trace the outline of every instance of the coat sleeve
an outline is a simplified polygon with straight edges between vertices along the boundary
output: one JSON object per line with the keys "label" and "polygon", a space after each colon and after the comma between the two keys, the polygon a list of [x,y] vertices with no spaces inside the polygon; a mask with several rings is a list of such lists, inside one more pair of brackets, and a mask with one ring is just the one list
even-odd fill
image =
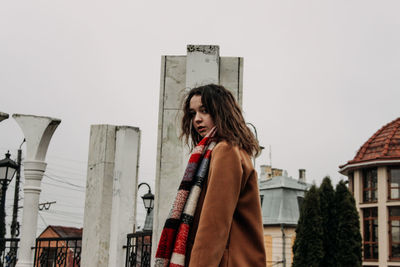
{"label": "coat sleeve", "polygon": [[239,150],[237,146],[232,146],[224,142],[217,144],[212,153],[209,173],[207,190],[201,212],[199,223],[192,250],[190,260],[189,267],[217,267],[220,263],[229,238],[229,235],[234,214],[241,190],[243,171]]}

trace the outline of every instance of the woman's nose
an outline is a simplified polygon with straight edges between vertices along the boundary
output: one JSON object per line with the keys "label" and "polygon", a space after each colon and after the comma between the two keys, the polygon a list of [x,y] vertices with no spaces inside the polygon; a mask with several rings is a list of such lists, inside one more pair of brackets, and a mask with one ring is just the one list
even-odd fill
{"label": "woman's nose", "polygon": [[196,113],[194,120],[196,122],[201,122],[202,119],[199,113]]}

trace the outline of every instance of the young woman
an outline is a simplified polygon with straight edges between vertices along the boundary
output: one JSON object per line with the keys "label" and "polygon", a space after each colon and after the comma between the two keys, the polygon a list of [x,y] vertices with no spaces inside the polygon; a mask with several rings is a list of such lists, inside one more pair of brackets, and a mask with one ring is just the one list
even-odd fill
{"label": "young woman", "polygon": [[186,97],[183,108],[184,114],[182,121],[182,136],[187,144],[191,144],[193,150],[175,201],[162,233],[156,256],[156,266],[163,266],[216,267],[220,266],[239,267],[266,267],[266,261],[263,238],[262,220],[260,202],[257,180],[257,176],[250,158],[261,151],[254,136],[246,125],[239,106],[230,92],[222,86],[212,84],[192,89]]}

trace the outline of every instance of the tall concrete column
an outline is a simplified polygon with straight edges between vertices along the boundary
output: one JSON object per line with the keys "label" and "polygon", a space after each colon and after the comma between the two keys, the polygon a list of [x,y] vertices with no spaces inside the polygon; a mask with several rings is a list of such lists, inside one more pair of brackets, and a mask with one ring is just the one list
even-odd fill
{"label": "tall concrete column", "polygon": [[0,122],[8,118],[9,116],[9,114],[1,112],[0,113]]}
{"label": "tall concrete column", "polygon": [[187,45],[187,56],[162,56],[161,69],[161,80],[159,114],[156,179],[155,186],[155,203],[154,216],[153,239],[152,247],[153,251],[152,258],[153,260],[163,225],[166,219],[177,191],[178,186],[181,179],[188,160],[189,151],[187,147],[179,140],[182,100],[186,92],[195,87],[211,83],[220,84],[231,91],[241,106],[242,98],[242,86],[243,58],[237,57],[219,57],[219,47],[211,45]]}
{"label": "tall concrete column", "polygon": [[82,245],[82,266],[89,267],[123,267],[125,263],[125,251],[123,247],[126,243],[127,234],[133,232],[135,227],[137,185],[138,175],[140,144],[140,132],[139,128],[124,126],[102,125],[93,125],[91,128],[89,150],[88,167]]}
{"label": "tall concrete column", "polygon": [[387,166],[377,167],[377,178],[378,186],[377,184],[378,204],[378,235],[379,245],[378,249],[379,259],[379,266],[386,266],[387,262],[389,258],[389,248],[388,250],[389,238],[388,234],[389,232],[388,219],[389,217],[387,203],[388,205],[388,201]]}
{"label": "tall concrete column", "polygon": [[30,115],[14,114],[13,117],[16,120],[23,132],[26,140],[27,151],[26,158],[24,162],[24,173],[25,177],[24,190],[23,214],[20,247],[18,251],[18,258],[17,267],[33,267],[34,252],[31,248],[35,246],[36,232],[37,228],[38,210],[39,199],[41,190],[41,181],[47,165],[45,159],[48,147],[53,134],[62,120],[53,118]]}

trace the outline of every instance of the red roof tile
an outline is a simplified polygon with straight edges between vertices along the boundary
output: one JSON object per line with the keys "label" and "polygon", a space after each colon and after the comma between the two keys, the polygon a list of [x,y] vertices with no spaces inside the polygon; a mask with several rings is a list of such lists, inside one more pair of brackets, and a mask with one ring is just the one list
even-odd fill
{"label": "red roof tile", "polygon": [[361,147],[354,158],[346,163],[345,165],[340,166],[341,169],[349,165],[366,162],[372,161],[387,160],[394,160],[392,159],[400,160],[400,118],[398,118],[385,125],[380,129],[365,143]]}
{"label": "red roof tile", "polygon": [[57,226],[51,225],[48,227],[51,227],[59,236],[63,238],[70,237],[81,237],[82,235],[82,228],[69,227],[63,226]]}

